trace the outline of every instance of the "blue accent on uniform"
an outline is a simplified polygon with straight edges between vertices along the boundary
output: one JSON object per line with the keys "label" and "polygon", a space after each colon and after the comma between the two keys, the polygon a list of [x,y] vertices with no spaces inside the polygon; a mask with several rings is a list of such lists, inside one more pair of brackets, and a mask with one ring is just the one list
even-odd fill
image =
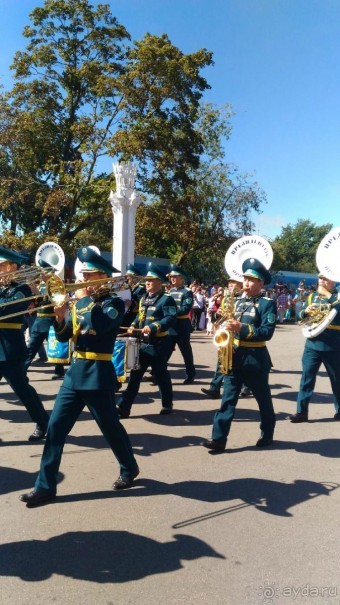
{"label": "blue accent on uniform", "polygon": [[[119,273],[119,271],[110,264],[112,263],[109,262],[94,250],[91,247],[83,246],[78,249],[77,254],[78,259],[87,266],[90,270],[94,270],[105,273],[110,276],[113,273]],[[82,270],[86,272],[86,267]]]}
{"label": "blue accent on uniform", "polygon": [[165,275],[159,267],[155,263],[151,262],[148,262],[146,268],[147,272],[145,277],[148,278],[156,278],[162,280],[163,284],[167,282],[167,279]]}
{"label": "blue accent on uniform", "polygon": [[0,261],[1,262],[7,261],[15,263],[19,266],[28,262],[28,256],[7,249],[2,246],[0,246],[0,259],[5,259]]}
{"label": "blue accent on uniform", "polygon": [[269,284],[271,281],[271,276],[269,272],[263,264],[257,259],[253,258],[249,258],[244,261],[242,265],[242,270],[243,276],[248,276],[246,275],[252,276],[263,281],[265,285]]}

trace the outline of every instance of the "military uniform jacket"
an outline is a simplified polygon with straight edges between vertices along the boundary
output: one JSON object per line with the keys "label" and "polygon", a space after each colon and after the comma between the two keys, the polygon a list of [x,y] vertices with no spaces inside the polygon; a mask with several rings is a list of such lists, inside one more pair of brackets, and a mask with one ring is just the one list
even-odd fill
{"label": "military uniform jacket", "polygon": [[276,305],[274,301],[266,297],[260,295],[248,298],[244,294],[235,301],[235,319],[241,322],[242,326],[239,334],[235,336],[234,340],[235,348],[233,364],[234,369],[241,368],[248,371],[256,371],[269,372],[272,365],[269,353],[265,343],[271,339],[275,331],[277,314]]}
{"label": "military uniform jacket", "polygon": [[[53,325],[55,319],[54,306],[52,305],[41,310],[42,311],[37,310],[36,318],[33,325],[34,331],[39,333],[44,334],[48,333],[51,325]],[[47,295],[47,291],[46,284],[42,281],[38,288],[40,296],[39,304],[43,305],[47,304],[49,300]]]}
{"label": "military uniform jacket", "polygon": [[[124,318],[128,321],[132,316],[132,321],[138,313],[139,309],[139,302],[142,297],[146,292],[145,286],[141,284],[137,284],[131,291],[131,304],[129,308],[126,312]],[[124,320],[123,325],[125,325]]]}
{"label": "military uniform jacket", "polygon": [[68,319],[60,324],[54,323],[57,339],[64,342],[71,338],[74,342],[74,350],[70,367],[65,376],[63,385],[68,388],[76,390],[103,390],[114,389],[116,385],[116,377],[112,360],[114,344],[124,313],[125,306],[123,300],[115,295],[109,295],[97,300],[90,296],[86,296],[75,303]]}
{"label": "military uniform jacket", "polygon": [[307,338],[306,341],[305,347],[311,349],[322,351],[340,350],[340,301],[336,303],[338,299],[338,291],[333,289],[331,298],[327,299],[326,297],[321,296],[316,292],[314,292],[308,296],[298,315],[299,320],[306,317],[305,310],[310,304],[320,305],[328,303],[329,304],[338,311],[331,323],[326,329],[317,336],[313,338]]}
{"label": "military uniform jacket", "polygon": [[[13,283],[7,287],[2,289],[0,295],[0,361],[23,360],[27,358],[27,349],[24,335],[25,327],[23,315],[6,319],[1,318],[7,315],[27,310],[30,301],[22,300],[33,295],[28,285],[24,284],[20,285]],[[2,305],[7,302],[17,301],[17,303],[4,307]]]}
{"label": "military uniform jacket", "polygon": [[177,308],[176,317],[174,325],[169,328],[169,333],[171,336],[186,335],[191,333],[192,329],[191,322],[189,316],[191,310],[193,305],[193,293],[191,289],[184,287],[178,288],[172,288],[169,293],[174,300]]}
{"label": "military uniform jacket", "polygon": [[169,295],[161,291],[151,296],[145,294],[141,299],[139,305],[139,310],[138,315],[131,325],[131,327],[142,328],[146,326],[149,326],[151,330],[150,339],[151,344],[158,341],[156,339],[168,336],[168,329],[173,326],[177,311],[176,303],[173,298]]}

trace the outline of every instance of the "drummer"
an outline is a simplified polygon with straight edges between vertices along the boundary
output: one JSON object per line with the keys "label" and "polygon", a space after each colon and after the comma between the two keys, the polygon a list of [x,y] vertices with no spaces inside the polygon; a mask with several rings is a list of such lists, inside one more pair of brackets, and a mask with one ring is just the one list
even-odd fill
{"label": "drummer", "polygon": [[171,414],[173,410],[172,383],[167,367],[167,362],[171,349],[171,342],[168,330],[174,323],[177,312],[176,301],[169,295],[164,293],[162,286],[167,281],[166,277],[155,263],[150,262],[147,266],[146,283],[146,293],[141,297],[138,316],[131,324],[128,333],[132,335],[136,327],[141,333],[143,338],[148,341],[141,344],[139,363],[140,368],[131,371],[130,379],[127,388],[122,395],[118,403],[118,412],[121,418],[128,418],[134,401],[138,393],[142,378],[148,367],[150,366],[158,384],[162,401],[162,407],[159,414]]}

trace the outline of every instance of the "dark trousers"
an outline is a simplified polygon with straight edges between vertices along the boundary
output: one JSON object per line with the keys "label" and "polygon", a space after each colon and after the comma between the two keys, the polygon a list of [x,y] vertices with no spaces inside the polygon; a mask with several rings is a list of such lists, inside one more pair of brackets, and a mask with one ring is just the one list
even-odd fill
{"label": "dark trousers", "polygon": [[192,321],[191,321],[193,329],[199,330],[200,329],[199,326],[201,317],[203,310],[204,309],[198,308],[193,308],[192,311]]}
{"label": "dark trousers", "polygon": [[48,334],[41,334],[34,331],[34,323],[36,318],[32,315],[28,315],[24,317],[28,328],[30,337],[28,347],[28,357],[26,363],[28,362],[27,367],[31,364],[36,354],[38,353],[39,359],[43,361],[47,360],[46,350],[43,343],[45,339],[47,339]]}
{"label": "dark trousers", "polygon": [[162,407],[168,408],[172,408],[173,402],[172,384],[169,372],[167,368],[167,360],[169,355],[169,351],[171,346],[169,338],[166,342],[158,343],[154,345],[142,345],[139,358],[140,369],[131,371],[127,388],[122,394],[118,404],[122,409],[130,410],[135,399],[138,393],[141,381],[148,367],[151,366],[152,372],[159,388],[162,402]]}
{"label": "dark trousers", "polygon": [[297,403],[297,413],[308,414],[308,409],[309,403],[314,391],[317,374],[322,363],[323,363],[330,379],[332,391],[334,396],[334,405],[337,413],[340,411],[340,351],[317,351],[313,349],[305,348],[302,359],[302,373]]}
{"label": "dark trousers", "polygon": [[261,422],[260,421],[261,436],[269,439],[273,437],[276,420],[268,381],[269,373],[265,372],[252,372],[241,370],[234,370],[231,374],[224,376],[224,386],[220,410],[215,413],[213,426],[212,437],[214,440],[225,443],[228,436],[238,400],[243,383],[244,383],[251,389],[259,407]]}
{"label": "dark trousers", "polygon": [[213,377],[210,383],[209,390],[220,393],[220,390],[223,384],[223,383],[225,376],[220,371],[220,365],[218,361],[217,364],[215,372]]}
{"label": "dark trousers", "polygon": [[182,335],[170,336],[171,342],[171,349],[169,357],[170,360],[171,355],[175,349],[176,343],[182,355],[185,365],[187,378],[193,379],[196,374],[196,371],[194,366],[193,355],[192,349],[190,341],[190,334]]}
{"label": "dark trousers", "polygon": [[97,423],[120,465],[120,475],[125,476],[130,476],[136,473],[138,467],[132,451],[131,443],[125,429],[119,420],[115,404],[114,394],[112,390],[76,391],[66,388],[62,385],[57,396],[50,420],[44,449],[41,461],[40,471],[35,484],[35,490],[46,490],[56,494],[57,477],[66,438],[73,427],[84,407],[87,406],[90,412]]}
{"label": "dark trousers", "polygon": [[[210,383],[209,390],[214,392],[220,394],[220,390],[222,386],[224,381],[225,375],[221,373],[219,361],[217,361],[217,364],[215,372],[212,379]],[[246,385],[242,385],[242,389],[244,386]]]}
{"label": "dark trousers", "polygon": [[14,392],[24,405],[33,421],[42,428],[46,427],[49,421],[49,417],[36,391],[29,383],[26,373],[25,365],[23,360],[17,361],[0,361],[0,381],[3,376],[14,391]]}
{"label": "dark trousers", "polygon": [[27,346],[28,350],[28,355],[25,364],[27,369],[38,352],[40,358],[47,360],[46,351],[44,357],[42,354],[42,350],[43,344],[48,335],[49,334],[35,332],[33,329],[30,334],[30,338],[29,342]]}

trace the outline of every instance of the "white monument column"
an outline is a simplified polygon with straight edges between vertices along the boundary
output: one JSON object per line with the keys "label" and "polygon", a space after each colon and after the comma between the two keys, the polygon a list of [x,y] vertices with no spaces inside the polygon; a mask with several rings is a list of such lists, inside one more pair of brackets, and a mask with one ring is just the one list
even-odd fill
{"label": "white monument column", "polygon": [[116,181],[116,192],[110,192],[109,199],[111,203],[114,218],[113,233],[113,251],[112,264],[124,275],[127,263],[134,263],[135,233],[135,222],[136,210],[141,200],[134,187],[137,169],[135,165],[130,162],[118,162],[113,164],[113,169]]}

